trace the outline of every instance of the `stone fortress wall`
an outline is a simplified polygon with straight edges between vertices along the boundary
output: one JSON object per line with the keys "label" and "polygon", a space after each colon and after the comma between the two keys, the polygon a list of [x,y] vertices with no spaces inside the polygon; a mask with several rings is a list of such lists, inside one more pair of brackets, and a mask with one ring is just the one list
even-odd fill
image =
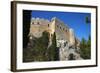
{"label": "stone fortress wall", "polygon": [[55,20],[55,25],[56,39],[59,40],[67,40],[65,41],[69,42],[70,45],[74,45],[75,43],[75,38],[74,34],[73,29],[70,28],[66,25],[60,20],[56,18],[53,18],[54,22]]}
{"label": "stone fortress wall", "polygon": [[69,59],[69,55],[72,54],[73,54],[75,59],[81,59],[80,54],[75,51],[77,50],[78,52],[80,48],[79,47],[80,43],[78,39],[75,37],[74,30],[71,28],[70,28],[63,23],[62,21],[55,17],[54,16],[51,20],[51,21],[45,19],[39,18],[32,18],[31,21],[30,26],[30,30],[29,35],[31,40],[33,38],[31,36],[37,37],[37,38],[42,36],[42,34],[45,30],[46,31],[50,33],[50,37],[49,44],[50,46],[52,44],[51,39],[52,41],[52,36],[54,33],[55,31],[56,35],[57,47],[59,47],[59,56],[60,60],[68,60]]}

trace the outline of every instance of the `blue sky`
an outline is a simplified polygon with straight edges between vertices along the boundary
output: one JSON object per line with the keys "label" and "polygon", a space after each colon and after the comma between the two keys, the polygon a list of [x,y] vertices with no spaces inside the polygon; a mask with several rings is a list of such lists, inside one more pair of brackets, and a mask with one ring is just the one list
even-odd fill
{"label": "blue sky", "polygon": [[91,18],[91,14],[89,13],[82,13],[76,12],[78,13],[74,12],[63,12],[49,11],[39,11],[33,10],[31,16],[35,18],[37,17],[46,19],[50,20],[54,17],[56,17],[62,21],[66,24],[71,28],[73,29],[76,37],[80,40],[83,38],[85,38],[87,40],[89,35],[91,34],[91,23],[86,23],[86,17],[87,17]]}

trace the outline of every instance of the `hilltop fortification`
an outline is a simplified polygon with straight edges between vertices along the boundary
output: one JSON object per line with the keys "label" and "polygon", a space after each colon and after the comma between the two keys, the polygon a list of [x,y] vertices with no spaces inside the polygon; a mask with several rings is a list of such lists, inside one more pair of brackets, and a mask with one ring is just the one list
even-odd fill
{"label": "hilltop fortification", "polygon": [[33,36],[38,38],[41,37],[43,32],[45,31],[49,32],[50,36],[49,37],[49,47],[52,43],[51,39],[52,41],[52,36],[55,32],[56,36],[57,47],[59,48],[59,56],[60,60],[68,60],[70,56],[70,54],[73,54],[74,59],[81,59],[80,56],[80,54],[75,51],[79,51],[79,48],[80,42],[76,36],[75,36],[74,32],[75,31],[66,24],[65,26],[64,22],[63,22],[57,18],[55,17],[53,17],[50,21],[46,19],[40,18],[33,18],[31,19],[30,28],[29,37],[30,35],[30,40],[32,39],[32,35]]}

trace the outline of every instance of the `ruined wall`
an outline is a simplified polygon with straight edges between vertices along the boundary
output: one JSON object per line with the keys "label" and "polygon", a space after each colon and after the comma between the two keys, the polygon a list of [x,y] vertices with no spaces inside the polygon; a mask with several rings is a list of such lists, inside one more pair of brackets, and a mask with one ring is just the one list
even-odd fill
{"label": "ruined wall", "polygon": [[74,46],[75,48],[76,43],[77,43],[78,46],[80,44],[76,42],[78,42],[80,41],[76,40],[75,33],[74,35],[74,30],[70,28],[66,25],[60,20],[55,17],[54,16],[51,20],[51,21],[41,18],[32,18],[31,21],[30,26],[30,30],[29,35],[33,35],[35,37],[41,37],[42,36],[42,32],[46,31],[50,33],[50,39],[52,39],[51,37],[55,31],[56,33],[56,39],[59,40],[66,40],[69,44],[69,46]]}
{"label": "ruined wall", "polygon": [[65,41],[69,42],[69,37],[70,39],[69,34],[69,29],[66,25],[65,27],[65,24],[58,19],[56,18],[51,19],[54,21],[55,21],[55,26],[56,38],[58,40],[67,40]]}
{"label": "ruined wall", "polygon": [[36,37],[41,37],[42,36],[42,32],[44,31],[48,31],[50,34],[54,34],[52,33],[56,32],[56,39],[59,40],[66,40],[66,41],[71,43],[69,44],[75,44],[75,38],[73,30],[71,29],[67,26],[65,26],[65,24],[61,21],[55,17],[51,19],[51,21],[43,19],[37,18],[32,18],[31,21],[30,27],[30,31],[29,35],[31,35],[31,34],[35,36]]}
{"label": "ruined wall", "polygon": [[50,29],[49,26],[50,22],[47,20],[42,19],[38,18],[32,18],[31,21],[30,27],[30,31],[29,35],[32,35],[36,37],[41,37],[42,36],[42,32]]}
{"label": "ruined wall", "polygon": [[48,20],[47,20],[40,18],[33,18],[31,19],[30,28],[30,33],[29,31],[30,41],[32,39],[32,35],[33,36],[37,38],[41,37],[43,32],[45,32],[43,31],[49,32],[50,36],[49,34],[49,43],[48,47],[50,47],[51,44],[52,46],[52,35],[54,34],[55,30],[55,22],[51,22]]}

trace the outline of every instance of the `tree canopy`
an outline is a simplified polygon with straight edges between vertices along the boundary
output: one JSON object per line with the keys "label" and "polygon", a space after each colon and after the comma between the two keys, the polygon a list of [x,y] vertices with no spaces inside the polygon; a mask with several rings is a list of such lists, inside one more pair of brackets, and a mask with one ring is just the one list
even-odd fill
{"label": "tree canopy", "polygon": [[80,54],[83,59],[90,59],[91,57],[91,36],[89,34],[88,40],[86,40],[83,38],[80,45]]}

